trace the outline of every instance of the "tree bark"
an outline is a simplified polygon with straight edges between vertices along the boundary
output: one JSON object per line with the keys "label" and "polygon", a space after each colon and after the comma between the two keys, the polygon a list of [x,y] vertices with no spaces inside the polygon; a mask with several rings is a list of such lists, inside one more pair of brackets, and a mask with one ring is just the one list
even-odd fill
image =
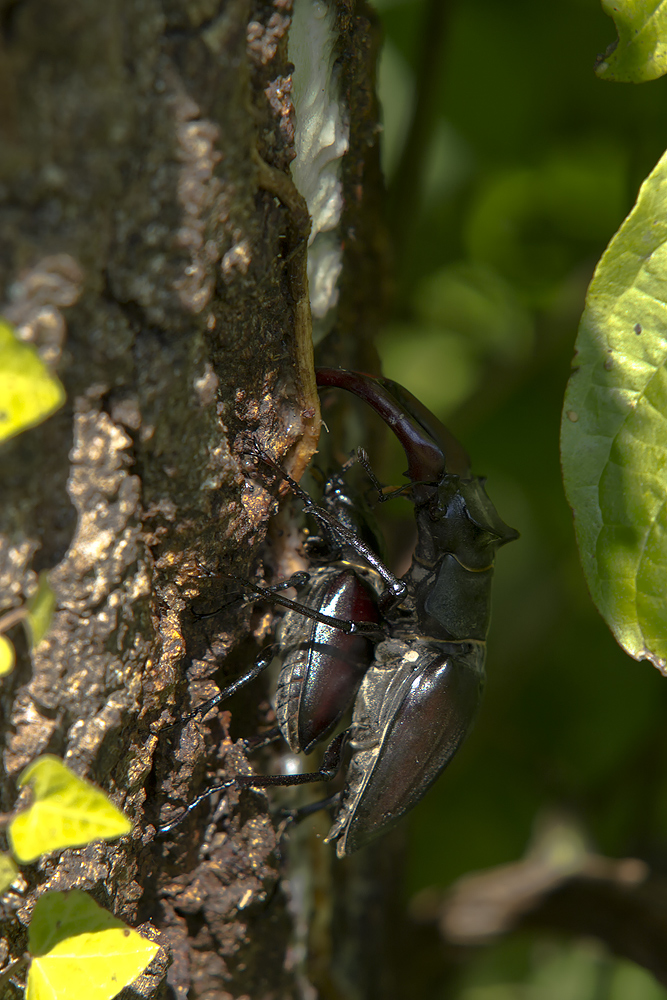
{"label": "tree bark", "polygon": [[[30,653],[15,629],[19,664],[2,688],[4,765],[2,810],[16,805],[16,776],[38,754],[54,753],[105,790],[135,823],[131,837],[50,856],[22,869],[22,879],[2,901],[3,967],[24,953],[30,913],[37,895],[49,889],[82,888],[132,926],[155,932],[165,949],[128,995],[259,998],[393,996],[387,925],[394,921],[400,836],[343,866],[312,832],[297,833],[290,853],[268,796],[231,787],[217,803],[207,801],[167,837],[156,832],[207,786],[249,768],[240,745],[229,738],[230,714],[163,729],[248,667],[271,626],[268,618],[237,602],[210,620],[199,620],[192,609],[214,610],[229,601],[230,577],[255,578],[280,484],[266,482],[253,451],[255,441],[298,479],[318,443],[319,407],[314,385],[305,269],[308,216],[288,172],[293,143],[286,47],[290,0],[144,0],[137,2],[4,0],[0,5],[0,284],[5,314],[59,372],[68,400],[56,415],[5,446],[2,459],[0,610],[18,606],[31,594],[39,570],[48,569],[58,604],[48,636]],[[338,0],[342,85],[349,109],[351,137],[345,164],[344,265],[338,323],[322,347],[322,362],[375,370],[372,342],[386,294],[373,74],[378,34],[362,3]],[[271,713],[260,680],[234,702],[233,736],[252,736]],[[290,564],[289,531],[272,545],[271,569]]]}

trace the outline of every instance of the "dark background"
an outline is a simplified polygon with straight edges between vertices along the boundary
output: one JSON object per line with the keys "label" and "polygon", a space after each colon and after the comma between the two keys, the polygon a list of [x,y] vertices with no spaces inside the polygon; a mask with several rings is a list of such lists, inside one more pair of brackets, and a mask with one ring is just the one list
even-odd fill
{"label": "dark background", "polygon": [[[667,80],[637,86],[601,82],[594,75],[595,59],[616,36],[597,0],[565,0],[557,4],[476,0],[449,3],[378,2],[386,36],[379,78],[384,117],[383,149],[396,271],[393,317],[379,341],[384,373],[406,384],[438,413],[465,443],[503,518],[522,532],[520,541],[499,552],[485,698],[475,731],[444,777],[411,815],[407,898],[417,912],[430,887],[444,888],[463,874],[517,860],[525,853],[537,824],[562,823],[562,838],[579,837],[601,855],[644,858],[657,873],[666,867],[667,755],[664,743],[665,681],[650,664],[633,662],[616,644],[589,598],[575,546],[572,519],[561,484],[558,439],[561,407],[587,284],[600,255],[634,202],[638,187],[665,149]],[[456,995],[471,1000],[523,997],[655,999],[667,993],[636,966],[615,960],[594,941],[527,935],[508,937],[469,965]],[[398,482],[403,468],[400,450],[389,442],[384,478]],[[389,530],[396,544],[410,532],[394,508]]]}

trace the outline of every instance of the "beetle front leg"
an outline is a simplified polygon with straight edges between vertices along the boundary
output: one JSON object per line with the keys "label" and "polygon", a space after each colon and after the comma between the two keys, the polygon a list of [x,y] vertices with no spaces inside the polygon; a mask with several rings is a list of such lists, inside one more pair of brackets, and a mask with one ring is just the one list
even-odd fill
{"label": "beetle front leg", "polygon": [[410,497],[410,493],[415,486],[427,486],[431,484],[425,480],[411,483],[390,490],[382,485],[375,474],[367,454],[364,448],[359,447],[357,451],[357,460],[364,469],[377,493],[377,498],[379,503],[383,503],[400,496],[406,496]]}
{"label": "beetle front leg", "polygon": [[405,595],[407,588],[406,583],[398,578],[390,571],[373,551],[360,538],[337,521],[334,517],[310,500],[304,507],[304,513],[309,514],[330,530],[336,536],[348,545],[370,565],[386,583],[389,591],[394,599],[399,599]]}
{"label": "beetle front leg", "polygon": [[161,730],[163,732],[185,723],[197,717],[203,718],[212,709],[258,677],[271,663],[275,655],[272,645],[263,650],[253,666],[244,674],[204,703]]}
{"label": "beetle front leg", "polygon": [[270,587],[264,588],[248,583],[249,589],[254,589],[257,600],[265,600],[270,603],[296,611],[304,617],[329,626],[349,635],[359,635],[373,637],[384,636],[385,632],[377,623],[370,621],[353,621],[323,614],[312,609],[307,606],[280,596]]}
{"label": "beetle front leg", "polygon": [[[310,574],[305,571],[298,571],[286,580],[261,588],[254,584],[236,577],[219,574],[219,578],[232,580],[245,584],[245,591],[237,592],[244,597],[239,607],[256,602],[257,593],[267,596],[289,589],[298,589],[304,586],[310,578]],[[236,598],[212,612],[200,613],[191,608],[191,612],[199,621],[216,616],[235,602]],[[251,599],[247,598],[248,591],[252,591],[253,595]]]}

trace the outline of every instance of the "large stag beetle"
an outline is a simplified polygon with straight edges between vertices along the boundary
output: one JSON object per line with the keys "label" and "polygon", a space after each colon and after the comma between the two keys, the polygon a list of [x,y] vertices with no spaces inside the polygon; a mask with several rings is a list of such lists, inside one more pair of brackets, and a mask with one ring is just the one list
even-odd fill
{"label": "large stag beetle", "polygon": [[[309,751],[335,728],[355,696],[351,728],[333,739],[318,771],[295,775],[239,776],[235,782],[248,787],[327,780],[338,770],[343,745],[348,738],[352,753],[339,810],[327,840],[336,840],[339,857],[353,852],[390,827],[419,800],[449,762],[472,726],[480,700],[484,679],[485,641],[489,623],[491,579],[496,548],[518,536],[500,519],[484,489],[483,479],[471,475],[467,453],[434,415],[398,383],[344,370],[318,369],[318,385],[347,389],[367,402],[393,430],[406,452],[410,485],[401,490],[414,501],[418,538],[410,569],[400,581],[383,565],[379,537],[371,532],[368,512],[350,494],[341,475],[332,478],[319,505],[286,476],[292,488],[304,501],[304,511],[318,520],[327,541],[324,559],[311,574],[299,574],[275,587],[258,589],[257,597],[288,607],[278,638],[278,655],[283,659],[275,704],[280,730],[292,749]],[[235,683],[185,718],[201,714],[254,678],[271,661],[275,649]],[[288,600],[279,593],[288,585],[301,585],[307,605]],[[188,807],[187,813],[215,789],[209,789]]]}

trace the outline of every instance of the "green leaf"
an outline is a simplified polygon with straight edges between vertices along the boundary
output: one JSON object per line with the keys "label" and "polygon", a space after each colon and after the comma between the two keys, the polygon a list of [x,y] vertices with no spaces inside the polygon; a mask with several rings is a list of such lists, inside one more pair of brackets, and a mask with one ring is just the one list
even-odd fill
{"label": "green leaf", "polygon": [[16,878],[18,873],[18,869],[12,858],[6,853],[0,851],[0,894],[4,893]]}
{"label": "green leaf", "polygon": [[587,583],[595,603],[623,648],[636,659],[648,659],[663,672],[667,672],[667,504],[667,153],[640,188],[636,205],[612,240],[599,263],[590,286],[576,342],[575,368],[566,391],[561,431],[562,462],[566,494],[575,515],[575,529]]}
{"label": "green leaf", "polygon": [[15,653],[13,645],[9,639],[0,634],[0,677],[10,673],[13,670],[15,662]]}
{"label": "green leaf", "polygon": [[29,930],[29,948],[33,958],[28,977],[27,1000],[110,1000],[142,973],[159,949],[159,945],[145,939],[100,907],[85,892],[74,891],[66,893],[47,892],[37,900]]}
{"label": "green leaf", "polygon": [[603,11],[614,20],[619,40],[613,45],[596,67],[596,74],[602,79],[623,82],[639,83],[659,78],[667,72],[667,0],[602,0]]}
{"label": "green leaf", "polygon": [[42,421],[62,405],[66,396],[61,384],[45,365],[32,345],[21,342],[15,335],[12,328],[6,321],[0,320],[0,442]]}
{"label": "green leaf", "polygon": [[43,571],[39,576],[38,589],[28,602],[25,623],[31,646],[35,647],[42,639],[48,630],[51,620],[55,604],[55,595],[49,584],[47,572]]}
{"label": "green leaf", "polygon": [[21,773],[18,786],[30,785],[33,792],[33,803],[29,809],[19,814],[11,823],[8,832],[13,853],[22,862],[30,862],[45,852],[83,845],[97,839],[113,839],[129,832],[131,828],[130,822],[107,798],[100,790],[75,775],[57,758],[47,755],[33,762]]}

